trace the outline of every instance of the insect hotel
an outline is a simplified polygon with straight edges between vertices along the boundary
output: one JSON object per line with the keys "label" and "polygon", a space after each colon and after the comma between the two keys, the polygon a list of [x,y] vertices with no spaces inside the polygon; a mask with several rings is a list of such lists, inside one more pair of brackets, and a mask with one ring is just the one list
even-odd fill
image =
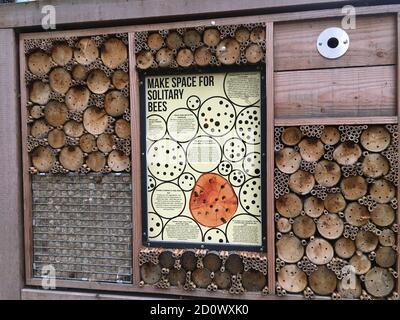
{"label": "insect hotel", "polygon": [[[399,213],[399,52],[400,5],[355,7],[347,17],[341,7],[308,11],[306,6],[298,12],[253,14],[211,19],[203,14],[196,19],[180,16],[177,22],[158,22],[149,12],[146,25],[116,9],[115,16],[126,19],[120,26],[100,27],[87,21],[85,30],[76,25],[44,31],[16,28],[16,41],[8,29],[0,30],[0,65],[18,53],[19,74],[12,65],[6,65],[12,84],[0,81],[0,93],[13,88],[20,94],[15,100],[9,91],[0,103],[12,120],[1,114],[1,126],[11,128],[1,137],[2,145],[12,144],[12,155],[1,155],[1,162],[9,173],[22,178],[21,189],[13,176],[1,184],[14,195],[0,200],[15,218],[7,220],[11,228],[21,228],[18,242],[20,258],[22,286],[18,291],[22,298],[67,297],[74,289],[91,297],[99,291],[123,298],[133,295],[253,299],[399,299]],[[43,282],[54,280],[57,290],[43,290]],[[231,3],[237,11],[245,4]],[[124,6],[140,6],[126,0]],[[168,12],[158,14],[168,20]]]}

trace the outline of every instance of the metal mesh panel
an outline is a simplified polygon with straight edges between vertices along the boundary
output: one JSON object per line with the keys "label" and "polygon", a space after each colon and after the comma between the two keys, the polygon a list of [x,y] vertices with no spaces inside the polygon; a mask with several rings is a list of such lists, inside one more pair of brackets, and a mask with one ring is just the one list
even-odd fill
{"label": "metal mesh panel", "polygon": [[42,266],[51,265],[55,268],[57,279],[79,280],[105,282],[132,283],[132,232],[131,179],[129,174],[111,174],[105,175],[93,174],[43,175],[32,175],[33,251],[33,271],[34,277],[42,277]]}

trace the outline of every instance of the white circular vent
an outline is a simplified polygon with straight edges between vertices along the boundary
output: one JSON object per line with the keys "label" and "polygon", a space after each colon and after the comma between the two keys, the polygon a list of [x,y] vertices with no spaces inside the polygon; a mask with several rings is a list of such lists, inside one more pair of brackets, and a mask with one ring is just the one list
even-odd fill
{"label": "white circular vent", "polygon": [[317,48],[319,53],[324,57],[328,59],[337,59],[345,54],[349,47],[350,40],[348,35],[346,31],[340,28],[332,27],[333,28],[328,28],[321,32],[318,38],[317,43]]}

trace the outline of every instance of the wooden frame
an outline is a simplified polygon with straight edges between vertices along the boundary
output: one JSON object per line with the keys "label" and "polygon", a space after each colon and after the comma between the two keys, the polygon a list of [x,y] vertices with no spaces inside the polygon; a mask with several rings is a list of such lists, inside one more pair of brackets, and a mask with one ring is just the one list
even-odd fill
{"label": "wooden frame", "polygon": [[[262,22],[266,23],[266,35],[267,47],[266,51],[267,139],[267,181],[273,181],[274,172],[274,126],[288,126],[296,124],[357,124],[361,121],[365,124],[400,124],[400,98],[397,99],[397,116],[389,117],[320,118],[308,119],[274,119],[274,76],[273,45],[274,25],[278,22],[331,17],[338,17],[342,15],[340,9],[333,9],[296,13],[290,13],[201,20],[160,24],[140,25],[125,27],[91,29],[67,31],[60,31],[49,33],[24,33],[20,35],[20,75],[21,97],[21,116],[24,210],[25,275],[27,285],[40,286],[42,281],[32,277],[32,207],[31,178],[29,172],[29,159],[26,149],[27,138],[28,134],[26,125],[27,113],[26,107],[27,95],[24,78],[26,65],[26,61],[23,48],[24,40],[38,38],[45,39],[71,35],[87,36],[101,34],[128,33],[129,47],[129,60],[130,66],[135,65],[135,48],[134,33],[141,31],[215,25],[223,25]],[[97,290],[136,292],[178,295],[187,296],[247,299],[275,299],[275,253],[274,230],[274,195],[272,187],[267,192],[267,217],[265,223],[267,223],[268,281],[268,287],[272,295],[262,297],[260,293],[248,293],[238,296],[233,296],[226,292],[216,292],[211,294],[202,288],[192,292],[176,288],[166,290],[148,286],[140,287],[140,273],[138,255],[141,248],[142,233],[141,194],[141,171],[139,166],[134,166],[132,173],[132,217],[133,227],[132,248],[133,284],[112,284],[66,280],[57,281],[57,287]],[[131,133],[133,143],[131,156],[133,163],[140,163],[140,150],[139,82],[138,75],[135,69],[131,67],[129,71],[130,81]],[[397,35],[398,39],[397,66],[397,97],[400,91],[400,5],[365,7],[357,8],[357,15],[369,15],[383,13],[397,14]],[[301,299],[302,297],[290,295],[282,299]],[[397,271],[400,272],[400,262],[397,258]],[[396,291],[400,290],[399,280]],[[400,198],[400,188],[397,197]],[[400,242],[399,234],[397,241]],[[398,214],[398,224],[400,219]]]}

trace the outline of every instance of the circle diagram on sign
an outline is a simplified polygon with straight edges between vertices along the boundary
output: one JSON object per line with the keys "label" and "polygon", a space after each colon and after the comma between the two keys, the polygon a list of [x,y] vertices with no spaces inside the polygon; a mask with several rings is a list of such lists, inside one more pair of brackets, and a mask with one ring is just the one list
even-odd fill
{"label": "circle diagram on sign", "polygon": [[227,242],[225,233],[220,229],[216,228],[212,228],[214,229],[210,229],[205,233],[204,237],[204,241],[206,242],[217,243],[225,243]]}
{"label": "circle diagram on sign", "polygon": [[212,97],[205,101],[202,105],[199,110],[199,121],[200,125],[204,132],[211,136],[221,136],[225,135],[231,131],[234,126],[235,122],[236,114],[235,109],[231,103],[226,99],[222,97]]}
{"label": "circle diagram on sign", "polygon": [[224,144],[223,148],[224,152],[224,156],[230,161],[235,162],[237,162],[243,159],[246,154],[246,147],[245,143],[241,140],[237,138],[232,138],[228,140]]}
{"label": "circle diagram on sign", "polygon": [[172,140],[168,139],[163,139],[158,141],[151,145],[148,151],[147,161],[148,163],[148,168],[154,177],[162,181],[170,181],[175,179],[183,172],[186,165],[186,160],[185,153],[182,147],[176,142]]}
{"label": "circle diagram on sign", "polygon": [[203,237],[202,231],[199,225],[192,218],[185,216],[179,216],[172,219],[167,222],[162,233],[162,240],[167,241],[171,241],[171,240],[175,241],[196,242],[202,241]]}
{"label": "circle diagram on sign", "polygon": [[255,77],[254,74],[250,73],[246,74],[246,73],[241,72],[239,73],[229,73],[225,76],[224,83],[224,90],[226,95],[230,101],[239,106],[244,107],[253,105],[260,101],[260,90],[261,80],[260,76]]}
{"label": "circle diagram on sign", "polygon": [[216,169],[221,162],[222,154],[221,147],[217,141],[213,138],[208,136],[201,136],[192,140],[189,144],[187,148],[187,160],[190,167],[194,170],[200,172],[210,172]]}
{"label": "circle diagram on sign", "polygon": [[244,183],[245,179],[245,175],[242,170],[236,169],[234,170],[233,170],[229,176],[229,180],[232,185],[236,187],[238,187],[240,186]]}
{"label": "circle diagram on sign", "polygon": [[249,244],[253,243],[257,243],[261,237],[261,230],[259,227],[260,223],[259,219],[253,216],[246,214],[238,214],[231,219],[228,224],[226,229],[226,233],[227,241],[232,244],[235,243]]}
{"label": "circle diagram on sign", "polygon": [[258,216],[261,214],[261,196],[260,198],[261,192],[261,178],[252,178],[245,182],[241,188],[240,191],[239,197],[242,207],[250,214]]}
{"label": "circle diagram on sign", "polygon": [[192,173],[185,172],[180,176],[178,180],[178,184],[182,190],[187,191],[188,191],[192,190],[196,183],[195,178]]}
{"label": "circle diagram on sign", "polygon": [[254,152],[248,154],[243,161],[243,168],[246,174],[253,177],[259,176],[261,172],[261,158],[260,153],[256,152]]}
{"label": "circle diagram on sign", "polygon": [[189,109],[195,110],[199,108],[201,104],[201,101],[199,97],[195,95],[191,95],[193,96],[188,97],[186,104]]}
{"label": "circle diagram on sign", "polygon": [[162,139],[165,136],[167,129],[165,121],[161,116],[157,115],[152,115],[147,117],[147,139],[155,141]]}
{"label": "circle diagram on sign", "polygon": [[181,214],[185,207],[186,203],[186,198],[184,193],[180,187],[173,183],[167,182],[159,185],[155,188],[152,194],[151,199],[152,205],[155,212],[163,218],[170,219],[175,217]]}
{"label": "circle diagram on sign", "polygon": [[195,137],[197,133],[198,129],[198,121],[196,115],[188,109],[183,108],[181,109],[177,109],[172,112],[168,118],[167,122],[167,126],[168,132],[171,138],[179,142],[185,142],[189,141]]}
{"label": "circle diagram on sign", "polygon": [[218,171],[220,174],[224,176],[229,175],[232,171],[232,166],[230,162],[226,161],[222,161],[218,167]]}
{"label": "circle diagram on sign", "polygon": [[236,130],[239,137],[245,142],[249,144],[256,144],[260,143],[261,137],[261,125],[260,108],[255,106],[246,108],[240,112],[237,118],[236,123]]}
{"label": "circle diagram on sign", "polygon": [[150,212],[148,216],[148,232],[149,238],[154,238],[160,235],[163,227],[163,223],[161,218],[157,214],[153,213]]}

